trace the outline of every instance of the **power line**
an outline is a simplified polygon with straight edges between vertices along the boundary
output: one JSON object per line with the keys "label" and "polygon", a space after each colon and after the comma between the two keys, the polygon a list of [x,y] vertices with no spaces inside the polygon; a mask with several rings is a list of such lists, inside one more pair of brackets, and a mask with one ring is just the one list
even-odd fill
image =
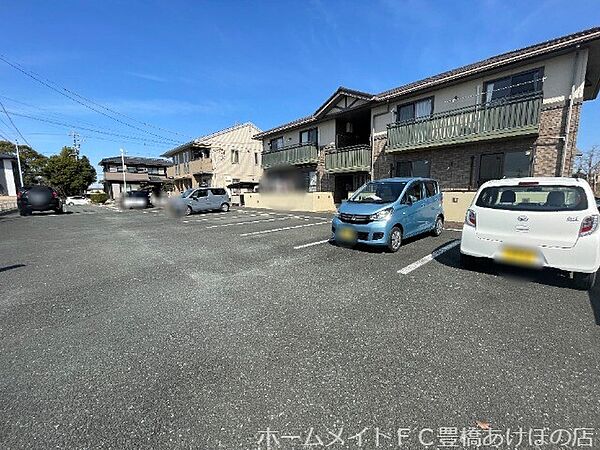
{"label": "power line", "polygon": [[[0,60],[22,73],[50,89],[91,110],[121,124],[161,139],[168,140],[178,144],[180,144],[180,142],[170,138],[166,138],[142,128],[136,126],[119,119],[95,108],[74,97],[74,95],[88,102],[103,108],[104,109],[117,114],[121,114],[88,99],[65,88],[60,86],[53,82],[43,80],[31,72],[8,60],[4,55],[0,54]],[[53,84],[62,88],[60,89],[52,85]]]}
{"label": "power line", "polygon": [[135,136],[131,136],[99,130],[67,123],[33,116],[12,111],[11,112],[13,115],[51,124],[60,125],[69,128],[73,128],[87,131],[105,135],[119,137],[132,140],[136,140],[150,142],[163,145],[173,145],[166,142],[143,137]]}
{"label": "power line", "polygon": [[32,147],[27,140],[16,126],[9,114],[6,110],[3,103],[0,100],[0,105],[2,108],[7,117],[17,133],[29,147],[33,148]]}

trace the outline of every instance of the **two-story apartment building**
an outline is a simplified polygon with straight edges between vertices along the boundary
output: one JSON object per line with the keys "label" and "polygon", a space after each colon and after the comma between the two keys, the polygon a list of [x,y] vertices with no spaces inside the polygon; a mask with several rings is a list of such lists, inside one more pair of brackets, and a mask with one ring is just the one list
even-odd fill
{"label": "two-story apartment building", "polygon": [[127,156],[116,156],[102,159],[98,165],[103,166],[104,189],[111,199],[119,198],[125,187],[127,191],[146,189],[156,192],[161,190],[163,186],[167,181],[167,170],[172,164],[169,160],[158,158],[135,157]]}
{"label": "two-story apartment building", "polygon": [[167,170],[168,177],[172,179],[176,190],[180,192],[193,187],[206,186],[225,187],[234,183],[258,183],[262,174],[261,157],[262,145],[252,138],[261,130],[253,124],[248,122],[230,127],[205,136],[201,137],[165,152],[161,156],[171,158],[174,165]]}
{"label": "two-story apartment building", "polygon": [[284,181],[307,191],[332,191],[337,203],[367,179],[394,176],[430,176],[438,179],[444,190],[473,190],[486,180],[506,177],[571,175],[582,103],[596,98],[600,87],[600,28],[594,28],[500,55],[377,94],[371,94],[341,87],[311,115],[258,134],[254,137],[263,141],[264,180]]}

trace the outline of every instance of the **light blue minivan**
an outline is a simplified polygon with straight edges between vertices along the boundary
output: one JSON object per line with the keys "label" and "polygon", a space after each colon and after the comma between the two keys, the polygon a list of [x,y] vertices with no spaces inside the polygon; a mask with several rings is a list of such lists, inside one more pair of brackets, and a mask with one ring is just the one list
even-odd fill
{"label": "light blue minivan", "polygon": [[368,182],[360,188],[346,201],[342,203],[332,222],[333,239],[339,243],[348,245],[359,243],[384,246],[391,252],[396,252],[402,244],[403,239],[423,233],[430,233],[437,237],[443,232],[444,216],[442,204],[442,196],[437,182],[432,178],[390,178]]}

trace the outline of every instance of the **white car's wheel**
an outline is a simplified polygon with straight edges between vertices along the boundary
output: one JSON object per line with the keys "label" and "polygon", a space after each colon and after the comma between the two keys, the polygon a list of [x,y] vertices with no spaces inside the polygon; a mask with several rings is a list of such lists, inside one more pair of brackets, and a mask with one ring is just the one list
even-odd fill
{"label": "white car's wheel", "polygon": [[574,285],[579,289],[584,290],[588,290],[592,289],[595,284],[596,278],[596,272],[592,273],[582,273],[576,272],[573,277]]}

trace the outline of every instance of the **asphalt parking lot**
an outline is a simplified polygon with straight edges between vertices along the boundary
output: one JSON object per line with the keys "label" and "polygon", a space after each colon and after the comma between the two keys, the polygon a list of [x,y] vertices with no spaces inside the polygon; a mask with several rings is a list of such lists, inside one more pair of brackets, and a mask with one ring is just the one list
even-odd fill
{"label": "asphalt parking lot", "polygon": [[162,210],[120,211],[104,207],[72,207],[67,215],[0,216],[0,447],[5,448],[130,448],[134,447],[267,448],[267,430],[279,439],[271,441],[272,448],[326,448],[398,448],[395,438],[376,440],[375,434],[394,436],[399,428],[412,429],[403,448],[435,448],[417,445],[417,430],[474,426],[478,419],[498,429],[600,429],[600,289],[587,293],[572,289],[566,279],[549,274],[527,274],[483,265],[477,273],[463,270],[458,265],[458,232],[446,231],[439,237],[412,238],[395,255],[364,248],[347,249],[328,244],[331,215],[242,209],[170,219]]}

